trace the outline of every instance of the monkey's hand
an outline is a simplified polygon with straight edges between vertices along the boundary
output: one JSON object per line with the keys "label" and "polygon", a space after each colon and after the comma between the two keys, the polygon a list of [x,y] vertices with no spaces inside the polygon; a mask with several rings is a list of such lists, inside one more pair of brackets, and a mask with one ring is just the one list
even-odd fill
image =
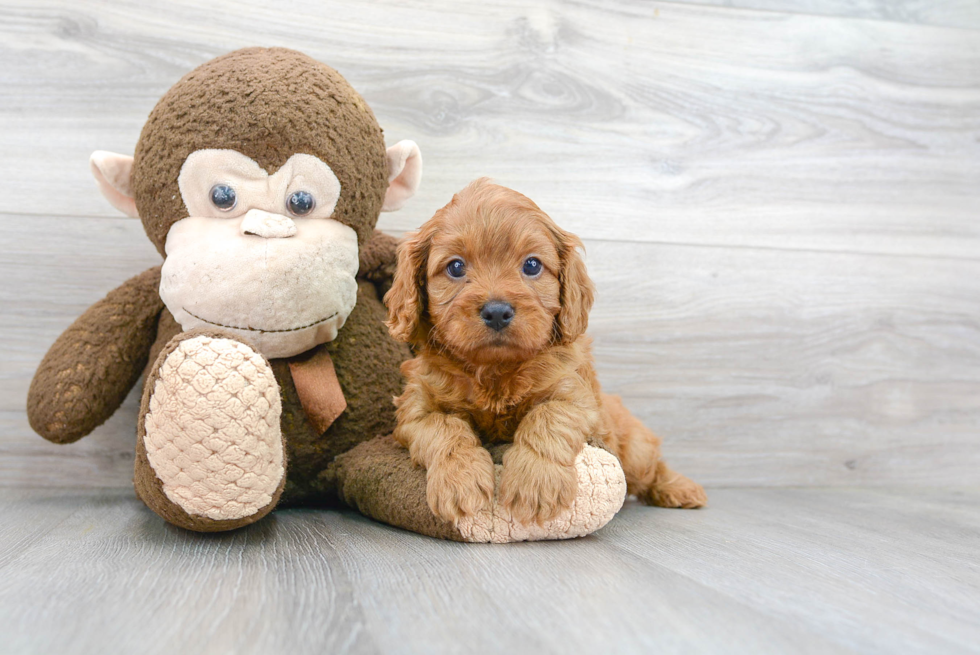
{"label": "monkey's hand", "polygon": [[375,229],[374,236],[359,250],[359,264],[358,277],[372,282],[377,289],[379,298],[383,298],[392,285],[397,260],[396,251],[398,242],[395,238]]}
{"label": "monkey's hand", "polygon": [[112,415],[134,385],[145,367],[156,333],[157,320],[163,308],[159,293],[161,270],[158,265],[128,280],[92,306],[64,331],[51,347],[38,367],[28,392],[27,411],[30,424],[35,431],[47,440],[58,443],[71,443],[88,434]]}

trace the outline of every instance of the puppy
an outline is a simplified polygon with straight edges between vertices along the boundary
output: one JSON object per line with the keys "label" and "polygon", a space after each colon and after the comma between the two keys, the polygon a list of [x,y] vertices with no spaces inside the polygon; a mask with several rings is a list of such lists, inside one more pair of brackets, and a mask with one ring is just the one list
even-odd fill
{"label": "puppy", "polygon": [[694,508],[704,505],[707,499],[701,486],[668,468],[660,457],[660,440],[627,411],[618,397],[602,394],[594,371],[590,339],[584,335],[595,291],[578,251],[582,241],[561,229],[527,197],[482,178],[471,183],[400,246],[394,284],[384,298],[389,314],[387,325],[393,338],[410,343],[418,355],[401,366],[407,382],[404,393],[395,400],[398,424],[393,436],[427,472],[427,500],[436,517],[455,522],[488,506],[494,493],[494,467],[485,443],[512,442],[504,457],[498,500],[521,522],[546,521],[571,505],[576,489],[574,460],[588,439],[598,438],[622,461],[629,492],[653,506]]}

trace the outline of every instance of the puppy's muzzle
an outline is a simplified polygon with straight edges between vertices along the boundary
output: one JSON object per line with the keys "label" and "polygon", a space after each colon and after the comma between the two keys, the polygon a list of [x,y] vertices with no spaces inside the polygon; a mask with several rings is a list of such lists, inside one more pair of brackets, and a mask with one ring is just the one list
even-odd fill
{"label": "puppy's muzzle", "polygon": [[480,315],[486,326],[498,332],[503,330],[510,324],[514,317],[515,311],[512,305],[506,302],[498,301],[490,301],[483,305],[480,311]]}

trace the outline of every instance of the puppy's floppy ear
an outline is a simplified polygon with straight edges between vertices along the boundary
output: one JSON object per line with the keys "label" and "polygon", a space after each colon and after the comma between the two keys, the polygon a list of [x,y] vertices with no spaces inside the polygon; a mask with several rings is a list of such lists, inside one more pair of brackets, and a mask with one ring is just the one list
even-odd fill
{"label": "puppy's floppy ear", "polygon": [[430,235],[420,232],[410,236],[398,246],[396,269],[392,286],[385,295],[384,302],[388,310],[388,318],[386,324],[392,337],[397,340],[415,345],[422,343],[427,339],[429,327],[427,315],[427,295],[426,291],[427,265],[430,242]]}
{"label": "puppy's floppy ear", "polygon": [[594,300],[594,286],[588,275],[586,267],[579,251],[585,248],[578,237],[556,227],[555,235],[561,263],[559,275],[560,289],[560,309],[556,319],[557,337],[562,344],[570,344],[587,330],[588,318]]}

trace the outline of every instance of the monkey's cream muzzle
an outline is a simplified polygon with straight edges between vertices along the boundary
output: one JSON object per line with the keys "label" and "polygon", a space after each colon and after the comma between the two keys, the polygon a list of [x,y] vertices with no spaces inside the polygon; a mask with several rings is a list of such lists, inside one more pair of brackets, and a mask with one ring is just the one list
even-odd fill
{"label": "monkey's cream muzzle", "polygon": [[161,298],[184,330],[200,327],[219,327],[243,336],[269,358],[290,357],[335,338],[356,303],[358,259],[357,238],[353,229],[330,219],[291,219],[295,234],[288,238],[267,238],[242,234],[242,220],[190,217],[175,223],[168,234],[160,288]]}
{"label": "monkey's cream muzzle", "polygon": [[[160,291],[164,303],[184,330],[200,327],[220,328],[245,338],[270,359],[293,356],[335,338],[355,304],[357,292],[358,246],[355,230],[329,218],[339,196],[340,186],[328,165],[310,155],[295,155],[272,176],[249,158],[230,150],[201,150],[188,157],[179,177],[179,186],[190,215],[174,224],[167,235]],[[289,195],[299,189],[313,194],[317,204],[305,218],[285,215]],[[222,211],[210,201],[209,192],[217,184],[228,185],[236,191],[236,205]]]}

